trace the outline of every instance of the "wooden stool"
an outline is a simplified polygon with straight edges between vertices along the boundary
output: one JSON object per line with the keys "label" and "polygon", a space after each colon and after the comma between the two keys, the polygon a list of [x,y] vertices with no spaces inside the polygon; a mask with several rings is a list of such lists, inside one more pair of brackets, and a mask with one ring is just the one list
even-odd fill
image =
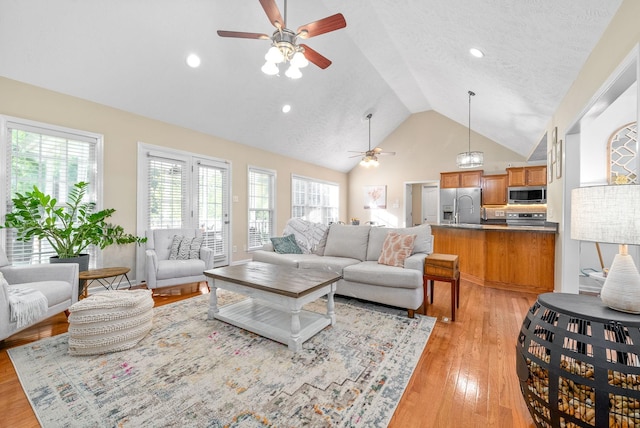
{"label": "wooden stool", "polygon": [[425,263],[425,271],[423,276],[424,310],[425,316],[427,312],[426,308],[427,296],[427,282],[429,282],[429,287],[430,303],[433,304],[434,286],[434,281],[449,282],[451,285],[451,320],[455,322],[455,316],[456,308],[459,308],[460,278],[460,274],[458,264],[458,256],[454,255],[433,253],[427,256]]}

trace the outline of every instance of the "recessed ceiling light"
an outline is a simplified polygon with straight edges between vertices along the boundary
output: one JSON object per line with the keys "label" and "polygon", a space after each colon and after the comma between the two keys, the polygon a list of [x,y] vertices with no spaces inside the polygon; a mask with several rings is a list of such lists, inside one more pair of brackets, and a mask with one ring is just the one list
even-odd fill
{"label": "recessed ceiling light", "polygon": [[198,55],[191,53],[193,54],[189,54],[186,60],[187,63],[190,67],[195,68],[199,67],[201,63],[201,59]]}
{"label": "recessed ceiling light", "polygon": [[469,51],[471,55],[472,55],[475,57],[480,58],[484,57],[484,53],[480,50],[476,48],[471,48]]}
{"label": "recessed ceiling light", "polygon": [[287,113],[291,110],[291,106],[287,104],[282,107],[282,111],[283,113]]}

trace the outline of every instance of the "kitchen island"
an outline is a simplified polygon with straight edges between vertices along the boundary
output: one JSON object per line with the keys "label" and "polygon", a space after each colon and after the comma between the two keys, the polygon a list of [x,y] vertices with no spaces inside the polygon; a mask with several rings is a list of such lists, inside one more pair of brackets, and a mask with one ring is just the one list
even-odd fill
{"label": "kitchen island", "polygon": [[536,293],[550,292],[554,290],[555,237],[557,232],[557,226],[514,226],[495,224],[431,224],[432,232],[434,236],[434,253],[458,254],[461,279],[483,286]]}

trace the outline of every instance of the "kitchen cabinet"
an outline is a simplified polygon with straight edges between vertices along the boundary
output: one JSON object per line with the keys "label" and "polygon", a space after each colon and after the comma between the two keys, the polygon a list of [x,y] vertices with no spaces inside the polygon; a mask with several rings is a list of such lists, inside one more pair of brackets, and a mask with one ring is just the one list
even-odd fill
{"label": "kitchen cabinet", "polygon": [[489,175],[483,177],[482,194],[482,205],[502,205],[507,204],[507,192],[508,174],[501,174],[499,175]]}
{"label": "kitchen cabinet", "polygon": [[441,177],[440,188],[478,187],[481,187],[483,172],[482,170],[473,170],[475,171],[457,172],[445,172],[441,173]]}
{"label": "kitchen cabinet", "polygon": [[507,168],[508,182],[508,187],[523,186],[538,186],[547,184],[547,175],[546,166],[517,167]]}
{"label": "kitchen cabinet", "polygon": [[554,290],[555,233],[549,231],[529,230],[522,228],[512,229],[508,227],[490,230],[431,225],[434,238],[434,253],[458,255],[461,279],[481,286],[534,293],[550,292]]}

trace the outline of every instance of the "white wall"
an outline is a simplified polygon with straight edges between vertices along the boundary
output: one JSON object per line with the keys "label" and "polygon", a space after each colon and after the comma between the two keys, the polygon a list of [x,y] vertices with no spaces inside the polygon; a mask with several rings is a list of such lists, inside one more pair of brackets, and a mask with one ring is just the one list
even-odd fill
{"label": "white wall", "polygon": [[[638,102],[637,89],[637,82],[635,82],[605,110],[595,118],[588,118],[582,121],[581,128],[580,177],[580,187],[608,184],[608,142],[613,133],[623,126],[637,120],[637,106]],[[595,243],[590,242],[580,242],[580,271],[601,270],[600,263]],[[608,244],[600,244],[603,261],[606,268],[610,267],[614,257],[618,252],[618,245]],[[629,246],[629,252],[638,265],[639,246]],[[588,281],[581,281],[588,284]]]}

